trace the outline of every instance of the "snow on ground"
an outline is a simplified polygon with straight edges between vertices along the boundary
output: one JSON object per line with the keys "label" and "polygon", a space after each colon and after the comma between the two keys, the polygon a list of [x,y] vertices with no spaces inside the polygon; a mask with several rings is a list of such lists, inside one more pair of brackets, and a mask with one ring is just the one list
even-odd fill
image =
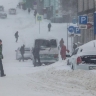
{"label": "snow on ground", "polygon": [[[96,96],[96,75],[94,72],[81,70],[73,71],[69,68],[71,67],[66,65],[66,63],[68,61],[63,61],[61,60],[52,65],[36,67],[34,68],[31,60],[30,60],[23,62],[16,61],[15,56],[15,50],[23,44],[24,44],[27,46],[32,47],[32,45],[35,37],[36,38],[40,36],[38,35],[43,35],[41,36],[44,37],[51,36],[55,37],[54,36],[59,40],[62,38],[64,38],[65,44],[66,45],[67,36],[66,31],[67,33],[67,24],[56,24],[52,23],[52,27],[51,32],[48,32],[47,26],[49,22],[48,20],[43,20],[41,23],[41,29],[40,34],[39,34],[39,24],[37,21],[35,25],[35,19],[33,15],[33,10],[30,15],[29,13],[28,15],[27,11],[19,10],[17,8],[17,14],[16,16],[7,14],[9,15],[7,19],[0,19],[0,37],[3,41],[3,50],[4,58],[3,60],[4,70],[6,74],[6,77],[4,77],[0,78],[0,96]],[[16,6],[18,2],[18,0],[0,0],[0,4],[5,6],[5,10],[8,13],[8,9]],[[16,31],[19,31],[19,40],[17,44],[15,41],[14,35]],[[70,47],[70,42],[71,40],[69,38],[69,49]]]}

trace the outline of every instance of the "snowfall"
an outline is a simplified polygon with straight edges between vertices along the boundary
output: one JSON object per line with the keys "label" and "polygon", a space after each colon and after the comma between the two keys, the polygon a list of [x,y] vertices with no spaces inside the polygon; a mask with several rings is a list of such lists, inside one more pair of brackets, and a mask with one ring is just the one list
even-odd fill
{"label": "snowfall", "polygon": [[[27,46],[32,48],[32,46],[34,39],[39,37],[40,34],[42,37],[52,36],[57,38],[59,42],[59,40],[62,38],[63,38],[66,46],[67,44],[67,24],[61,23],[60,24],[56,23],[52,23],[52,27],[51,32],[48,32],[47,26],[50,21],[43,19],[40,24],[40,33],[39,35],[39,22],[36,22],[35,24],[35,19],[33,15],[33,11],[31,11],[31,14],[28,14],[28,12],[20,9],[17,9],[17,15],[8,15],[7,19],[0,19],[0,39],[2,39],[3,43],[3,53],[4,57],[3,62],[4,69],[6,76],[7,77],[0,77],[0,96],[96,96],[96,72],[84,70],[74,70],[76,71],[71,70],[70,66],[67,66],[67,61],[62,61],[61,59],[57,62],[54,64],[46,66],[34,67],[33,66],[32,61],[30,60],[24,62],[20,62],[16,60],[16,54],[15,50],[23,44],[25,44]],[[5,8],[5,12],[8,13],[8,9],[11,8],[16,8],[16,6],[18,2],[18,0],[0,0],[0,5],[3,5]],[[19,39],[18,43],[15,42],[15,38],[14,35],[16,31],[19,31]],[[69,37],[69,49],[70,51],[71,42],[70,44],[71,39]]]}

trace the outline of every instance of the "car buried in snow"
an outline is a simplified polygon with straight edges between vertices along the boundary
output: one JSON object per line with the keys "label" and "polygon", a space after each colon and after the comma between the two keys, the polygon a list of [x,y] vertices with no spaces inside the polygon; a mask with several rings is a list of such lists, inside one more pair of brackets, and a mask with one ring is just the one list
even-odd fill
{"label": "car buried in snow", "polygon": [[14,8],[10,8],[9,10],[9,14],[12,15],[16,15],[16,9]]}
{"label": "car buried in snow", "polygon": [[71,67],[71,69],[76,70],[76,69],[91,70],[96,70],[96,40],[92,40],[94,41],[91,41],[75,49],[76,50],[72,53],[71,57],[67,60],[67,65],[70,65]]}
{"label": "car buried in snow", "polygon": [[[28,59],[32,60],[32,51],[29,47],[25,47],[24,52],[25,50],[24,56],[24,60],[30,60]],[[22,57],[20,52],[20,48],[19,47],[16,51],[16,60],[19,60],[20,61]]]}
{"label": "car buried in snow", "polygon": [[[40,62],[41,64],[45,64],[45,65],[54,63],[58,61],[59,59],[59,55],[58,44],[57,39],[51,38],[46,39],[42,38],[37,38],[39,39],[35,39],[34,41],[33,50],[37,44],[38,46],[39,44],[40,50],[39,54],[40,58]],[[34,67],[36,64],[38,67],[38,62],[36,61],[35,63],[34,55],[32,55]]]}
{"label": "car buried in snow", "polygon": [[2,19],[6,19],[7,18],[7,14],[4,12],[0,12],[0,18]]}

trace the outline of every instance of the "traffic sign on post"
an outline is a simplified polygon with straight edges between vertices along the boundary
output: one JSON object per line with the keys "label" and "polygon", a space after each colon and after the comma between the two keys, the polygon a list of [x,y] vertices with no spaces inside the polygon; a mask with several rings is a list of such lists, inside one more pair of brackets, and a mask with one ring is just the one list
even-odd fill
{"label": "traffic sign on post", "polygon": [[37,21],[39,21],[39,35],[40,33],[40,21],[42,21],[42,15],[37,15]]}
{"label": "traffic sign on post", "polygon": [[80,27],[75,27],[75,32],[73,33],[78,34],[82,33],[81,32],[79,28]]}
{"label": "traffic sign on post", "polygon": [[71,33],[75,32],[74,31],[74,26],[69,26],[68,31]]}
{"label": "traffic sign on post", "polygon": [[88,20],[87,16],[79,16],[79,24],[86,25]]}
{"label": "traffic sign on post", "polygon": [[37,21],[42,21],[42,15],[37,15]]}

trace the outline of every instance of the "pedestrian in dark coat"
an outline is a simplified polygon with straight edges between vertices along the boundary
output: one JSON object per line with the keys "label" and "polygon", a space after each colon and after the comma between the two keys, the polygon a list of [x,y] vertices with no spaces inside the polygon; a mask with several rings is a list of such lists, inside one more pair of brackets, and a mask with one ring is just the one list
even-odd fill
{"label": "pedestrian in dark coat", "polygon": [[60,53],[62,60],[65,60],[66,58],[66,50],[69,54],[69,50],[65,48],[67,47],[63,44],[62,44]]}
{"label": "pedestrian in dark coat", "polygon": [[25,45],[23,45],[22,47],[21,45],[20,52],[22,57],[21,57],[20,61],[23,60],[24,62],[24,57],[25,49]]}
{"label": "pedestrian in dark coat", "polygon": [[[40,53],[40,49],[39,45],[35,45],[34,49],[33,49],[34,61],[34,67],[37,66],[41,66],[40,58],[39,51]],[[36,61],[38,60],[38,65]]]}
{"label": "pedestrian in dark coat", "polygon": [[2,50],[2,40],[0,40],[0,65],[1,77],[6,76],[4,73],[3,65],[2,62],[3,57]]}
{"label": "pedestrian in dark coat", "polygon": [[19,38],[18,32],[18,30],[15,34],[16,42],[18,41],[18,36]]}
{"label": "pedestrian in dark coat", "polygon": [[48,26],[48,30],[50,33],[51,27],[51,23],[49,23]]}
{"label": "pedestrian in dark coat", "polygon": [[30,11],[31,11],[29,7],[28,12],[30,15]]}

